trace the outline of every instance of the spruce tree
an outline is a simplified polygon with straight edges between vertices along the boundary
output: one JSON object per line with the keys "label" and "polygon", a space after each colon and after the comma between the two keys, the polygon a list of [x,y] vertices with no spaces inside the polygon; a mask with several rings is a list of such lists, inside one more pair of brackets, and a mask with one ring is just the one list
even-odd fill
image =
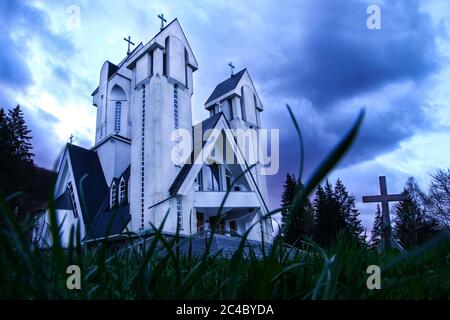
{"label": "spruce tree", "polygon": [[345,226],[343,231],[354,240],[363,244],[364,240],[362,234],[364,229],[360,220],[359,219],[359,212],[356,208],[354,196],[349,194],[346,188],[339,178],[336,182],[334,190],[334,194],[339,204],[339,209],[340,211],[339,216],[345,220]]}
{"label": "spruce tree", "polygon": [[329,246],[334,240],[339,232],[345,228],[346,222],[334,193],[333,187],[327,179],[323,188],[320,184],[316,191],[314,203],[315,217],[315,227],[314,238],[321,246]]}
{"label": "spruce tree", "polygon": [[410,177],[402,193],[405,197],[405,199],[396,205],[396,214],[394,231],[394,235],[398,242],[406,249],[414,248],[433,237],[438,230],[438,223],[432,218],[428,217],[421,201],[421,191],[414,179]]}
{"label": "spruce tree", "polygon": [[287,207],[292,204],[293,199],[298,189],[298,185],[297,180],[296,180],[294,175],[289,175],[291,174],[287,173],[284,185],[284,189],[282,195],[281,212],[282,220],[282,226],[285,226],[287,222],[288,209]]}
{"label": "spruce tree", "polygon": [[377,210],[375,214],[375,217],[371,233],[371,237],[370,244],[373,247],[378,247],[381,241],[382,241],[383,227],[383,218],[379,203],[378,205],[377,203]]}
{"label": "spruce tree", "polygon": [[287,207],[292,204],[292,202],[296,194],[300,192],[303,188],[303,184],[294,177],[296,176],[288,174],[286,178],[284,191],[282,197],[282,235],[285,242],[292,245],[299,245],[299,241],[305,236],[310,237],[312,236],[313,222],[313,206],[308,198],[300,210],[294,211]]}

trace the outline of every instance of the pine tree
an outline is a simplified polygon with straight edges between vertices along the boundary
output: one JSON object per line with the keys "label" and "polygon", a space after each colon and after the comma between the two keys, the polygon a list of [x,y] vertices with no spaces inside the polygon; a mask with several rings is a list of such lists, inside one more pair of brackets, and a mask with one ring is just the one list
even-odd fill
{"label": "pine tree", "polygon": [[7,116],[2,108],[0,115],[0,134],[2,139],[1,143],[2,151],[0,151],[2,163],[0,168],[1,188],[0,192],[6,196],[13,194],[17,192],[22,192],[22,196],[14,198],[10,203],[11,206],[18,207],[21,216],[34,205],[29,201],[33,196],[33,191],[35,180],[35,167],[33,161],[30,131],[27,127],[21,108],[18,106],[8,112]]}
{"label": "pine tree", "polygon": [[373,247],[378,247],[381,241],[382,241],[383,225],[383,218],[379,203],[378,205],[377,203],[377,210],[375,214],[375,217],[371,233],[371,237],[370,244]]}
{"label": "pine tree", "polygon": [[302,208],[298,211],[293,211],[287,208],[291,204],[296,194],[303,189],[303,184],[294,177],[296,176],[287,174],[284,191],[282,197],[282,235],[285,242],[294,245],[299,245],[299,240],[305,236],[311,237],[313,226],[313,210],[312,205],[309,199],[306,200]]}
{"label": "pine tree", "polygon": [[423,205],[421,202],[421,191],[414,179],[410,177],[402,193],[405,197],[405,199],[396,205],[396,214],[394,231],[394,235],[399,243],[406,249],[412,248],[419,245],[433,237],[437,231],[438,225],[435,220],[427,216]]}
{"label": "pine tree", "polygon": [[282,220],[282,226],[286,225],[287,221],[288,210],[287,207],[292,204],[293,199],[298,189],[298,185],[297,180],[296,180],[294,175],[289,175],[291,174],[287,173],[284,185],[284,191],[283,189],[281,208],[282,208],[281,212]]}
{"label": "pine tree", "polygon": [[346,224],[345,219],[340,208],[340,206],[337,200],[332,186],[327,179],[325,185],[323,188],[319,185],[316,192],[316,196],[314,201],[315,219],[315,227],[314,238],[321,246],[329,246],[334,240],[340,231],[344,229]]}
{"label": "pine tree", "polygon": [[334,194],[339,204],[339,208],[340,212],[339,216],[344,218],[345,222],[345,226],[343,231],[354,240],[363,244],[364,240],[362,234],[364,230],[361,222],[358,217],[359,217],[359,212],[356,208],[354,196],[349,194],[346,188],[339,178],[336,182],[334,190]]}
{"label": "pine tree", "polygon": [[352,239],[360,243],[364,243],[364,239],[362,235],[363,229],[361,222],[358,217],[359,213],[355,206],[355,198],[348,193],[341,180],[337,180],[334,188],[327,179],[323,188],[320,184],[317,189],[314,202],[314,219],[315,225],[314,238],[321,246],[329,246],[336,238],[341,233],[345,234]]}

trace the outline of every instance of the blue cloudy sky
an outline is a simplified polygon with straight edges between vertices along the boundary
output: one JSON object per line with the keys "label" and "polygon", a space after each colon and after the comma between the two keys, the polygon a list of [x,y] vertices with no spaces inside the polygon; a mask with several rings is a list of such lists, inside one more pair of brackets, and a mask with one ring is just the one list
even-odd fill
{"label": "blue cloudy sky", "polygon": [[[356,144],[330,177],[334,180],[339,176],[360,202],[361,195],[377,193],[377,176],[387,175],[389,191],[399,192],[408,176],[414,176],[425,188],[434,169],[450,167],[450,40],[450,2],[443,0],[366,1],[358,0],[335,1],[315,0],[293,1],[236,1],[226,0],[204,1],[75,1],[0,1],[0,106],[10,108],[19,103],[24,108],[29,125],[33,131],[35,159],[38,165],[51,168],[59,152],[72,133],[75,137],[74,142],[88,148],[93,145],[96,109],[92,105],[90,93],[96,88],[101,65],[106,60],[118,63],[126,54],[126,44],[122,39],[129,34],[136,43],[148,41],[160,29],[157,14],[163,12],[169,21],[178,16],[199,62],[199,69],[195,74],[193,105],[194,122],[208,117],[202,106],[215,85],[229,76],[228,61],[233,61],[237,69],[248,68],[265,107],[262,117],[263,124],[271,128],[279,128],[281,137],[281,169],[279,175],[269,178],[272,208],[278,206],[282,183],[286,172],[297,172],[299,155],[296,135],[285,107],[286,102],[293,108],[302,127],[305,140],[306,176],[314,169],[348,129],[360,109],[366,108],[367,116]],[[367,8],[372,3],[381,7],[381,30],[368,30],[366,26]],[[375,205],[358,203],[365,226],[370,226]],[[73,28],[71,9],[74,4],[80,9],[80,28]]]}

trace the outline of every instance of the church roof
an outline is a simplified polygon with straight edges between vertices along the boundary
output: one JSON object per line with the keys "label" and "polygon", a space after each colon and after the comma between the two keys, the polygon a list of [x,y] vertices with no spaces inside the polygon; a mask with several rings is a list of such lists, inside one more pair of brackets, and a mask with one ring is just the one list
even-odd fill
{"label": "church roof", "polygon": [[71,210],[73,209],[72,204],[70,197],[70,194],[68,189],[66,189],[64,193],[62,193],[59,197],[55,199],[55,207],[56,209],[67,210]]}
{"label": "church roof", "polygon": [[[80,199],[84,221],[87,224],[94,219],[103,198],[108,188],[103,172],[97,153],[72,144],[67,144],[67,149],[70,157],[72,168],[74,178]],[[80,184],[82,177],[85,177],[81,185]]]}
{"label": "church roof", "polygon": [[206,104],[207,104],[216,99],[220,97],[230,91],[234,90],[238,84],[244,74],[246,70],[247,69],[244,69],[239,72],[233,75],[224,81],[217,85],[208,99],[205,103]]}
{"label": "church roof", "polygon": [[[87,232],[86,236],[84,240],[91,240],[119,234],[123,231],[131,219],[129,203],[128,204],[114,208],[110,208],[110,190],[108,189],[103,197],[101,204],[96,213],[95,217],[89,227],[86,228]],[[129,165],[119,177],[114,179],[118,181],[123,177],[127,181],[129,180],[131,165]]]}
{"label": "church roof", "polygon": [[[190,163],[184,164],[174,181],[169,189],[170,195],[175,195],[183,183],[188,174],[192,167],[196,157],[193,150],[191,154],[191,159]],[[202,131],[202,136],[208,130],[213,129],[216,125],[220,118],[224,113],[220,112],[206,119],[200,123]],[[207,143],[208,137],[204,137],[202,140],[202,148]],[[194,126],[193,129],[194,131]]]}

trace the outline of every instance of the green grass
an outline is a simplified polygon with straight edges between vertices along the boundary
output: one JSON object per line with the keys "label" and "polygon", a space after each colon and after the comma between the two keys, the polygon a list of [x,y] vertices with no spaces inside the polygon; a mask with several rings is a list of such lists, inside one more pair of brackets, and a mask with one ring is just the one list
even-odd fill
{"label": "green grass", "polygon": [[[58,230],[53,200],[49,205],[50,209],[51,231],[54,238],[54,246],[49,250],[41,250],[29,245],[26,236],[27,223],[17,223],[12,210],[8,206],[9,199],[1,198],[0,203],[0,217],[3,224],[0,230],[0,299],[448,299],[450,295],[450,243],[448,233],[444,233],[421,247],[406,253],[401,253],[393,250],[381,253],[356,244],[340,236],[330,248],[321,248],[308,239],[302,243],[302,250],[293,249],[281,243],[274,244],[268,254],[260,260],[253,255],[244,256],[243,247],[248,233],[243,235],[240,247],[230,260],[207,252],[199,257],[180,254],[178,248],[181,241],[190,241],[179,237],[166,238],[162,232],[164,223],[153,229],[151,239],[145,243],[145,250],[138,250],[135,244],[137,238],[129,236],[128,247],[113,251],[105,240],[89,247],[82,244],[77,227],[72,230],[76,240],[66,249],[62,248],[58,240]],[[302,203],[319,182],[323,179],[343,156],[357,136],[363,117],[362,112],[353,127],[307,182],[302,192],[295,197],[292,208],[301,207]],[[66,286],[67,277],[66,268],[73,263],[81,267],[82,290],[68,290]],[[374,264],[381,267],[382,290],[370,290],[366,288],[367,267]],[[299,131],[299,126],[291,113],[294,123]],[[275,210],[268,215],[280,212]]]}

